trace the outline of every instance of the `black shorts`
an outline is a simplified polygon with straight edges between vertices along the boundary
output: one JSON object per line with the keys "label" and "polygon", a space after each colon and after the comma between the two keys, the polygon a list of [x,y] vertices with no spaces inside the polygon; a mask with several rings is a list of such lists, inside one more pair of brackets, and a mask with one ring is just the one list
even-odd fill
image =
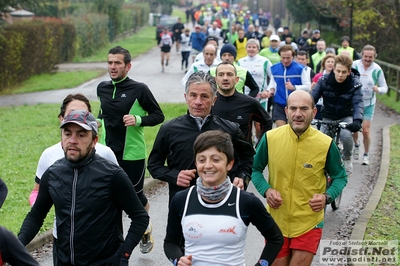
{"label": "black shorts", "polygon": [[171,47],[172,46],[167,45],[163,45],[161,48],[161,52],[168,53],[170,53]]}
{"label": "black shorts", "polygon": [[176,34],[176,32],[173,36],[174,41],[179,42],[181,41],[181,34]]}
{"label": "black shorts", "polygon": [[274,102],[273,104],[272,115],[272,119],[274,122],[278,120],[288,121],[287,120],[287,119],[285,111],[285,106],[283,106],[279,104]]}

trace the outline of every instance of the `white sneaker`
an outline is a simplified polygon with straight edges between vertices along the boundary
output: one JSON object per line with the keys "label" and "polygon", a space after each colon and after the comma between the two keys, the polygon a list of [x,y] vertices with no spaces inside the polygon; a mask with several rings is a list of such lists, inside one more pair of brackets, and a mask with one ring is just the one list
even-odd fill
{"label": "white sneaker", "polygon": [[351,159],[347,159],[349,160],[342,160],[344,161],[344,165],[345,167],[346,173],[348,176],[349,178],[352,174],[353,170],[353,165],[351,161]]}
{"label": "white sneaker", "polygon": [[359,149],[360,143],[357,144],[359,145],[355,144],[354,148],[353,155],[354,160],[359,160]]}
{"label": "white sneaker", "polygon": [[369,163],[369,155],[368,154],[364,154],[363,158],[362,165],[369,165],[370,161]]}
{"label": "white sneaker", "polygon": [[139,244],[140,244],[140,249],[141,253],[146,254],[152,251],[152,250],[154,246],[154,242],[151,232],[152,234],[152,226],[150,222],[149,224]]}

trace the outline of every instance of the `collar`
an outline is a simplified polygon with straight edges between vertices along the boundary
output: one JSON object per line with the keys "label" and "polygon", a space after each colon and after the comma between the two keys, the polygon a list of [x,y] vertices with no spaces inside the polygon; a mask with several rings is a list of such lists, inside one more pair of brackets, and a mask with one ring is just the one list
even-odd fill
{"label": "collar", "polygon": [[65,155],[65,158],[68,164],[71,168],[80,168],[88,164],[93,160],[96,153],[96,151],[94,147],[91,152],[81,161],[74,163],[76,162],[72,162],[67,159]]}

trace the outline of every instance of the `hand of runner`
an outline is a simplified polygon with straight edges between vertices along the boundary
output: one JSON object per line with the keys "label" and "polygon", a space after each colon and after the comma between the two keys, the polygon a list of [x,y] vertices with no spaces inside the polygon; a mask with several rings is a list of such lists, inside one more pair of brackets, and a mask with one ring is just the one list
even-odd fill
{"label": "hand of runner", "polygon": [[123,121],[125,124],[125,126],[135,126],[136,124],[136,117],[130,114],[126,115],[123,116]]}
{"label": "hand of runner", "polygon": [[195,178],[196,169],[191,169],[189,170],[181,170],[178,175],[177,180],[177,185],[181,187],[188,187],[190,186],[190,182]]}
{"label": "hand of runner", "polygon": [[309,204],[311,208],[314,212],[318,212],[324,209],[326,203],[326,199],[325,195],[321,194],[314,194],[313,198],[311,200],[310,198]]}
{"label": "hand of runner", "polygon": [[177,265],[178,266],[191,266],[192,264],[192,255],[187,255],[189,256],[182,256],[179,261]]}
{"label": "hand of runner", "polygon": [[242,178],[236,177],[235,177],[233,181],[233,185],[243,190],[244,188],[244,182]]}
{"label": "hand of runner", "polygon": [[269,188],[266,192],[266,199],[269,206],[274,209],[278,209],[283,203],[283,199],[282,199],[280,194],[279,191],[275,190],[276,189]]}

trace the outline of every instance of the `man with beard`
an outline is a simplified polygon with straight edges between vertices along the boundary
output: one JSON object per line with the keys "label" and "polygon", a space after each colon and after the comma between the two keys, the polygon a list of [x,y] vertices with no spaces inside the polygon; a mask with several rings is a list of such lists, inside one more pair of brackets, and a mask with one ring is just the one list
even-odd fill
{"label": "man with beard", "polygon": [[[96,153],[95,146],[98,140],[98,132],[97,121],[90,112],[82,110],[76,110],[66,115],[61,125],[61,141],[65,157],[57,161],[43,174],[37,199],[31,210],[26,217],[23,223],[18,238],[25,246],[36,236],[51,207],[55,206],[58,235],[58,240],[56,253],[57,259],[56,265],[127,265],[133,249],[139,242],[149,223],[149,217],[138,198],[133,186],[125,172],[117,165],[100,156]],[[132,221],[126,237],[123,241],[122,222],[122,211],[126,212]]]}

